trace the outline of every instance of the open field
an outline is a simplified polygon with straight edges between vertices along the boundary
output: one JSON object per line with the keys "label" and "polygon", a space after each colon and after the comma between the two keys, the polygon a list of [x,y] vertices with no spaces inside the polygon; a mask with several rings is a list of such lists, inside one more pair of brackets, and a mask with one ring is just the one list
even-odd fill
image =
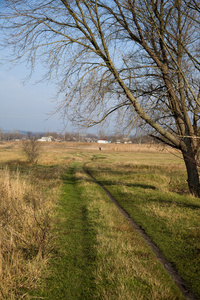
{"label": "open field", "polygon": [[[20,143],[1,143],[0,145],[0,164],[2,171],[1,187],[7,186],[7,192],[3,194],[3,202],[0,211],[3,221],[0,233],[0,274],[1,278],[0,289],[4,299],[28,299],[40,297],[47,299],[174,299],[184,299],[175,285],[141,237],[136,233],[101,189],[88,176],[84,171],[85,166],[102,182],[129,214],[148,234],[178,271],[199,298],[200,258],[200,200],[188,195],[185,168],[179,153],[166,148],[150,145],[101,145],[101,152],[98,144],[58,143],[43,143],[41,155],[37,165],[28,165],[21,151]],[[11,277],[13,284],[9,285]]]}
{"label": "open field", "polygon": [[[87,165],[91,173],[108,189],[118,202],[128,213],[145,231],[159,248],[168,260],[173,264],[180,274],[196,292],[200,295],[200,288],[199,284],[200,272],[200,206],[200,200],[188,195],[187,179],[183,165],[178,157],[176,157],[178,164],[172,163],[169,157],[163,162],[160,154],[154,154],[155,156],[145,153],[143,164],[139,153],[135,160],[126,161],[122,156],[111,159],[106,155],[98,155]],[[151,161],[147,165],[146,161],[148,156]]]}

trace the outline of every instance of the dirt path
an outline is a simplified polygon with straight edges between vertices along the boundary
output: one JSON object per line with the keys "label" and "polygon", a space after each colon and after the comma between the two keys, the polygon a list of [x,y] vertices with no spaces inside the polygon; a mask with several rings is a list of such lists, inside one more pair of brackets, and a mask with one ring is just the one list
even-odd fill
{"label": "dirt path", "polygon": [[179,275],[171,263],[164,257],[159,249],[152,241],[147,235],[143,229],[132,220],[127,212],[121,207],[117,201],[105,187],[97,180],[91,174],[88,169],[85,169],[85,171],[105,192],[110,199],[117,207],[124,217],[128,220],[130,224],[142,237],[151,249],[155,254],[157,258],[171,277],[174,282],[182,293],[186,299],[194,300],[198,300],[198,299],[192,291],[188,288],[186,283]]}

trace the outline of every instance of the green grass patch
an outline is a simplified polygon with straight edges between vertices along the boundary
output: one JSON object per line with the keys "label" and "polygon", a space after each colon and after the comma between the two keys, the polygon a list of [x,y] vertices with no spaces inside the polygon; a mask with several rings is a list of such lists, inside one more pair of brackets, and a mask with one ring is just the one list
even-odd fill
{"label": "green grass patch", "polygon": [[171,279],[143,240],[133,229],[106,195],[104,191],[87,176],[79,164],[74,164],[66,173],[63,177],[62,195],[56,211],[57,216],[55,226],[53,231],[55,236],[54,248],[48,269],[44,275],[44,279],[40,292],[36,291],[35,295],[50,299],[117,299],[121,300],[134,299],[184,299]]}
{"label": "green grass patch", "polygon": [[190,288],[200,297],[200,288],[199,284],[200,272],[200,200],[188,195],[187,190],[187,185],[185,181],[186,175],[183,169],[158,166],[148,165],[141,165],[127,164],[123,165],[123,161],[119,157],[118,161],[111,165],[95,162],[95,164],[90,164],[91,171],[96,178],[101,181],[104,185],[118,201],[123,208],[128,212],[132,219],[136,221],[146,232],[160,249],[168,260],[173,263],[178,272],[185,280]]}
{"label": "green grass patch", "polygon": [[57,208],[57,221],[54,230],[55,237],[54,246],[54,252],[51,260],[49,263],[49,276],[46,278],[41,296],[50,299],[91,299],[95,288],[93,274],[93,268],[96,254],[94,249],[95,241],[95,233],[93,229],[93,226],[88,217],[88,211],[85,199],[81,197],[81,189],[74,173],[75,167],[71,167],[63,177],[62,195]]}

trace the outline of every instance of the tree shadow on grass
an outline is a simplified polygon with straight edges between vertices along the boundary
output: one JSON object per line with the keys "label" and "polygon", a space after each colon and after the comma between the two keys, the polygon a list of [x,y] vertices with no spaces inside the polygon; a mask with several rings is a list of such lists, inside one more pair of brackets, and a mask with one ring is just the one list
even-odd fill
{"label": "tree shadow on grass", "polygon": [[145,184],[135,183],[127,183],[120,181],[114,181],[105,180],[101,181],[101,183],[103,186],[123,186],[137,188],[147,189],[156,190],[156,187],[152,185]]}
{"label": "tree shadow on grass", "polygon": [[[104,186],[122,186],[131,187],[147,189],[156,190],[157,188],[155,186],[147,184],[133,183],[128,183],[120,181],[106,180],[101,180],[100,183]],[[87,181],[89,182],[93,181],[92,179],[88,178]]]}
{"label": "tree shadow on grass", "polygon": [[179,207],[185,208],[189,208],[195,210],[199,210],[200,208],[200,203],[199,205],[197,204],[189,203],[189,201],[188,200],[184,201],[184,200],[181,196],[181,199],[179,201],[175,200],[172,198],[172,200],[165,199],[160,197],[157,199],[156,200],[154,196],[151,200],[151,197],[148,197],[148,202],[152,202],[156,203],[155,202],[166,205],[166,206],[175,205]]}
{"label": "tree shadow on grass", "polygon": [[[177,205],[178,207],[189,208],[195,210],[196,210],[200,209],[200,204],[194,203],[192,203],[193,201],[180,194],[176,192],[172,192],[174,193],[174,198],[171,194],[166,196],[164,192],[160,192],[159,195],[155,194],[151,195],[147,195],[148,199],[144,200],[143,198],[142,201],[155,202],[168,206],[172,205],[173,204]],[[120,181],[108,180],[102,180],[100,181],[99,181],[101,185],[108,189],[110,191],[109,187],[114,186],[123,186],[133,188],[133,192],[134,192],[134,188],[140,188],[146,190],[151,190],[157,192],[160,190],[153,185],[151,185],[140,183],[128,183]],[[88,178],[88,182],[93,180]],[[177,196],[181,196],[178,200]],[[118,175],[121,172],[117,172]],[[120,174],[124,175],[124,172]],[[123,195],[126,195],[125,191]]]}

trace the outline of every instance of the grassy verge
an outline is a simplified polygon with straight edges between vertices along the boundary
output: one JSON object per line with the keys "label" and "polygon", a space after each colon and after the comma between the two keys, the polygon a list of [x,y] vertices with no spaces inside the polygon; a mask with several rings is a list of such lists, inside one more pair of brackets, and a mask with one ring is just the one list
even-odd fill
{"label": "grassy verge", "polygon": [[129,214],[147,233],[158,246],[169,261],[173,263],[179,273],[185,280],[190,288],[200,297],[200,288],[199,284],[200,272],[200,225],[200,203],[198,199],[192,197],[187,194],[187,186],[185,180],[186,175],[183,170],[169,166],[158,166],[148,165],[140,165],[132,163],[123,163],[118,155],[118,160],[110,164],[106,161],[96,159],[89,165],[94,176],[103,183],[106,188],[110,191],[120,204]]}
{"label": "grassy verge", "polygon": [[123,299],[184,299],[176,287],[144,242],[121,215],[117,209],[110,201],[102,190],[85,174],[83,170],[74,165],[67,172],[63,179],[62,195],[57,210],[57,221],[54,231],[55,236],[54,253],[49,265],[47,280],[45,280],[40,295],[48,299]]}

